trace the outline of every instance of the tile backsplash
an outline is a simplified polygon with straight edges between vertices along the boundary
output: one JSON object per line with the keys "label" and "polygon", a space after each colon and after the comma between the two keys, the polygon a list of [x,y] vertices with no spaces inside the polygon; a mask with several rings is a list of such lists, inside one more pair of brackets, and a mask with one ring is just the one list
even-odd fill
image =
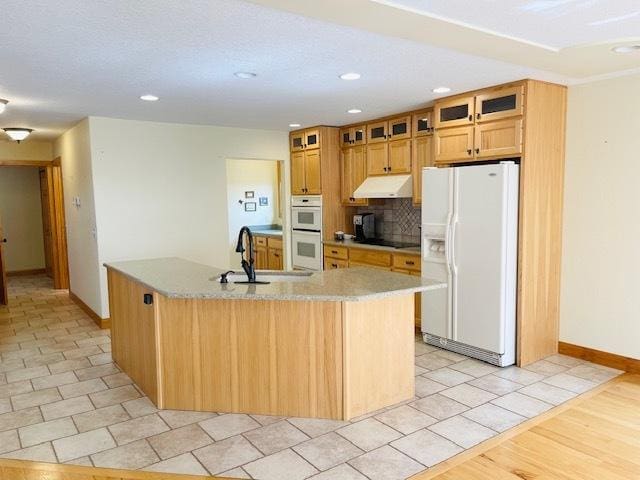
{"label": "tile backsplash", "polygon": [[376,236],[387,240],[405,242],[420,244],[421,208],[413,205],[411,198],[397,198],[393,199],[384,199],[380,205],[371,205],[367,207],[358,207],[357,213],[363,213],[370,212],[374,214],[376,223]]}

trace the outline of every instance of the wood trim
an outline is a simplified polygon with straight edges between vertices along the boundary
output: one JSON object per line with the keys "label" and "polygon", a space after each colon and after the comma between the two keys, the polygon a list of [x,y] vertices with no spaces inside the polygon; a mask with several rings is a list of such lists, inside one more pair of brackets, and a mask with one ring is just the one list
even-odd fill
{"label": "wood trim", "polygon": [[17,160],[5,159],[0,161],[0,166],[10,166],[31,167],[49,167],[54,165],[53,161],[41,160]]}
{"label": "wood trim", "polygon": [[599,350],[581,346],[565,342],[558,341],[558,352],[565,355],[586,360],[590,362],[625,371],[629,373],[640,374],[640,359],[637,359]]}
{"label": "wood trim", "polygon": [[22,276],[35,275],[47,273],[45,268],[37,268],[35,269],[26,269],[22,270],[10,271],[7,272],[7,276]]}
{"label": "wood trim", "polygon": [[57,464],[22,460],[0,459],[0,480],[35,479],[62,480],[95,480],[99,479],[124,480],[205,480],[209,479],[222,480],[233,480],[228,477],[162,473],[117,469],[113,469],[62,464]]}
{"label": "wood trim", "polygon": [[429,480],[437,477],[475,457],[479,456],[491,449],[511,439],[572,408],[581,403],[585,400],[591,398],[613,386],[630,378],[628,375],[621,375],[597,387],[541,414],[528,420],[477,445],[437,465],[415,475],[409,478],[412,480]]}
{"label": "wood trim", "polygon": [[110,318],[102,318],[95,312],[75,294],[69,289],[69,298],[81,308],[101,329],[105,329],[110,328]]}

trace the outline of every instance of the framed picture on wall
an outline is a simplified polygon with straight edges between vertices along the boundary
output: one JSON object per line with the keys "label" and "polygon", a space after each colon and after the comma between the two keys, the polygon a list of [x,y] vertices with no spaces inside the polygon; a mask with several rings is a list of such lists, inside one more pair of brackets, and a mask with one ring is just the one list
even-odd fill
{"label": "framed picture on wall", "polygon": [[245,198],[254,198],[255,193],[253,192],[255,191],[245,191]]}
{"label": "framed picture on wall", "polygon": [[256,210],[256,202],[245,202],[244,205],[244,210],[248,212],[255,212]]}
{"label": "framed picture on wall", "polygon": [[259,205],[262,206],[268,206],[268,197],[259,197]]}

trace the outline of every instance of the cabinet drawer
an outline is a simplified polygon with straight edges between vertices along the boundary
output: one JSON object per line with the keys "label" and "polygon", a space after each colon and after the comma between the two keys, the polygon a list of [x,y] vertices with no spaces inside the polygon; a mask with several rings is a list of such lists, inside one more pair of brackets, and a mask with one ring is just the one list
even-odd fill
{"label": "cabinet drawer", "polygon": [[420,257],[419,255],[397,254],[393,254],[393,268],[396,269],[403,270],[420,271],[421,267]]}
{"label": "cabinet drawer", "polygon": [[256,236],[254,237],[255,245],[257,246],[267,247],[267,238],[262,236]]}
{"label": "cabinet drawer", "polygon": [[267,244],[269,248],[282,249],[282,239],[280,238],[269,237],[265,240],[267,240]]}
{"label": "cabinet drawer", "polygon": [[353,261],[349,260],[349,267],[365,267],[377,269],[387,270],[387,271],[391,270],[391,268],[387,266],[377,265],[372,264]]}
{"label": "cabinet drawer", "polygon": [[362,249],[357,249],[351,248],[349,252],[350,265],[356,263],[372,266],[391,267],[391,254],[386,252]]}
{"label": "cabinet drawer", "polygon": [[330,257],[336,259],[348,260],[348,248],[346,247],[337,246],[329,245],[324,245],[324,257]]}
{"label": "cabinet drawer", "polygon": [[335,258],[325,257],[324,262],[324,269],[327,270],[344,268],[348,268],[349,264],[347,260],[337,259]]}

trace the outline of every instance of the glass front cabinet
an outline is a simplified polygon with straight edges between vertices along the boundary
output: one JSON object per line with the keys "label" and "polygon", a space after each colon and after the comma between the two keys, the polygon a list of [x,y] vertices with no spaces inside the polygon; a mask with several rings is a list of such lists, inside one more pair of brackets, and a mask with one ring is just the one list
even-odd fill
{"label": "glass front cabinet", "polygon": [[518,116],[523,114],[523,102],[524,86],[518,86],[512,88],[502,89],[475,96],[475,119],[476,123],[498,120],[514,116]]}

